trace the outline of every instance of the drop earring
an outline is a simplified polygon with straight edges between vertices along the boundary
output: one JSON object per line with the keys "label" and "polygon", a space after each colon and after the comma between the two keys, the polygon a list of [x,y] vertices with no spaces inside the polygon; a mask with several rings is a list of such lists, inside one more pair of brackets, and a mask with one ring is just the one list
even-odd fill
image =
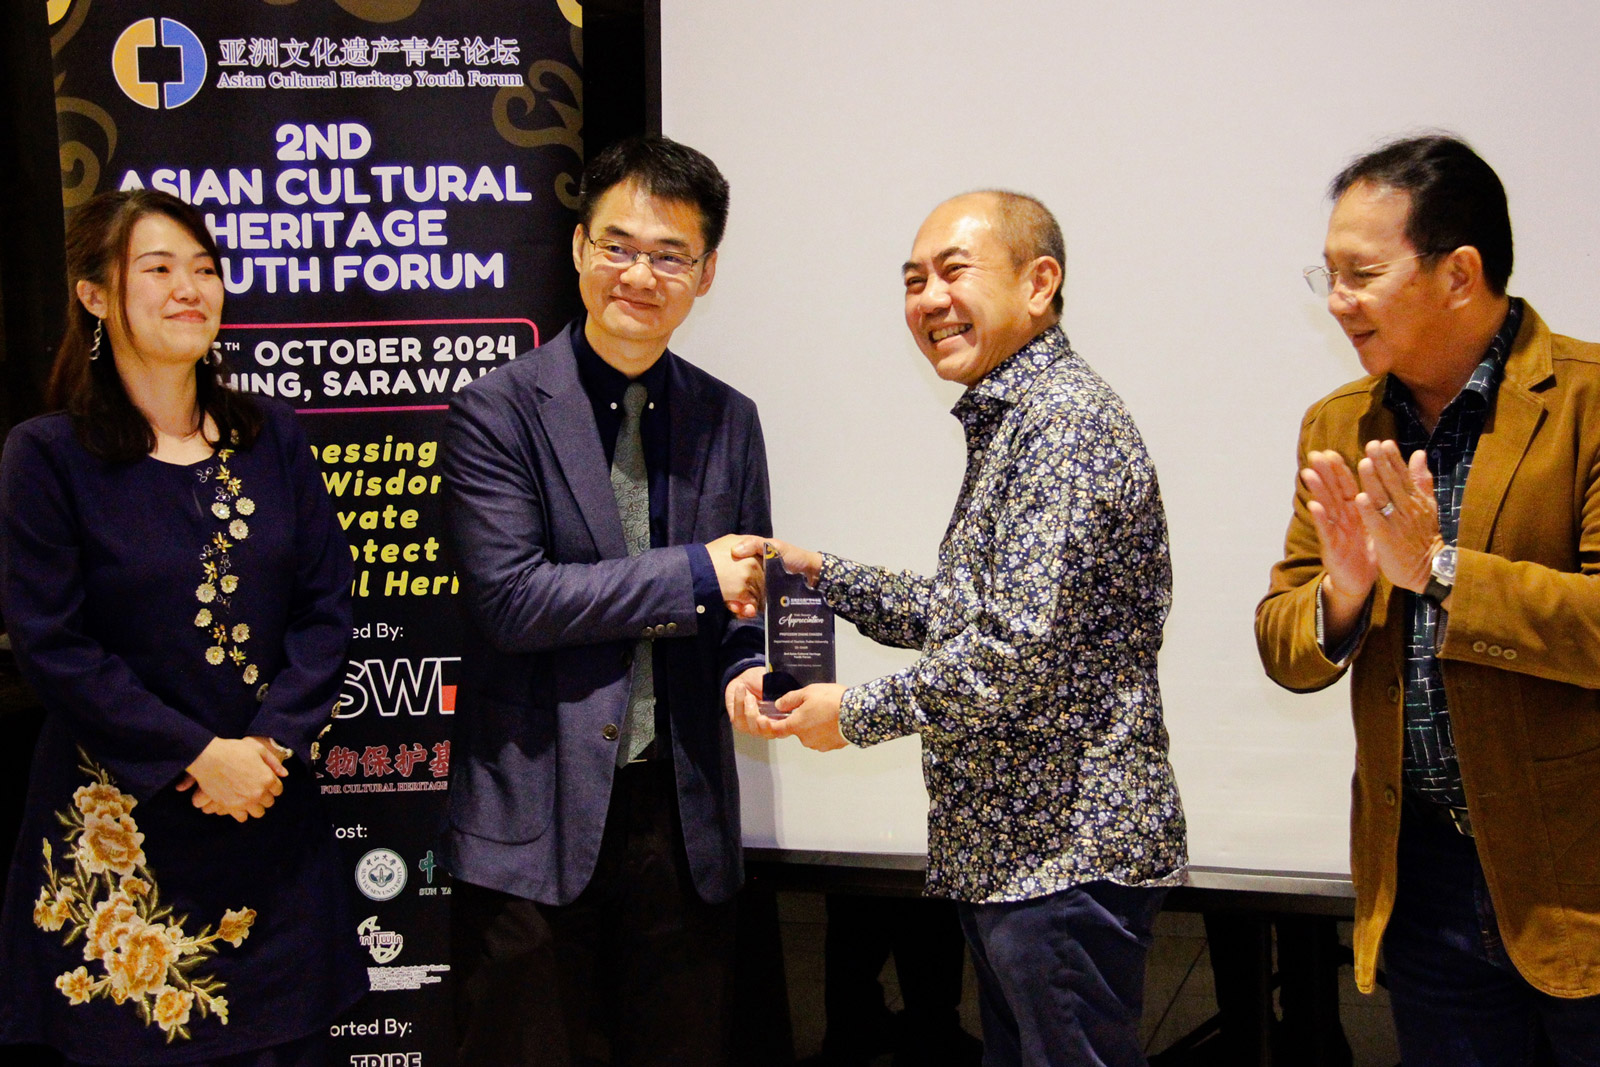
{"label": "drop earring", "polygon": [[94,361],[99,358],[101,349],[103,330],[103,319],[97,318],[95,326],[89,360]]}

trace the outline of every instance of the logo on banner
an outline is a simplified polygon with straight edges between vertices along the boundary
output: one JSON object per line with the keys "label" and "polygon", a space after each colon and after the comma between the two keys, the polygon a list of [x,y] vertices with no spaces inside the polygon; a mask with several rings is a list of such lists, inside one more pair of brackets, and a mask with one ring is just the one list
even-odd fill
{"label": "logo on banner", "polygon": [[[171,18],[159,18],[159,43],[156,19],[152,17],[133,22],[123,32],[112,49],[112,68],[117,85],[135,103],[150,109],[181,107],[195,98],[204,83],[207,71],[207,57],[200,39],[185,25]],[[144,76],[146,72],[174,73],[177,77],[160,81]]]}
{"label": "logo on banner", "polygon": [[356,718],[371,707],[382,717],[392,717],[402,714],[417,716],[431,714],[453,715],[455,710],[460,657],[438,657],[353,660],[348,663],[338,719]]}
{"label": "logo on banner", "polygon": [[355,872],[355,878],[358,889],[368,899],[379,902],[391,900],[403,890],[407,880],[407,869],[404,860],[394,851],[384,848],[368,851],[358,862]]}
{"label": "logo on banner", "polygon": [[368,950],[374,961],[381,965],[391,963],[402,951],[404,940],[403,936],[397,932],[387,931],[380,928],[377,916],[371,916],[360,923],[357,929],[359,943]]}

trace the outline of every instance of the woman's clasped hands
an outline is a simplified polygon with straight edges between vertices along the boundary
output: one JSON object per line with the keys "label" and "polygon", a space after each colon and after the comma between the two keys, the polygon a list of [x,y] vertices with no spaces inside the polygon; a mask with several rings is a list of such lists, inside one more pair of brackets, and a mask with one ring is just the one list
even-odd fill
{"label": "woman's clasped hands", "polygon": [[270,738],[252,736],[238,739],[214,738],[194,761],[176,787],[181,792],[193,789],[192,801],[195,807],[209,814],[227,815],[242,823],[248,818],[261,818],[282,792],[282,779],[289,774],[279,754],[279,746]]}

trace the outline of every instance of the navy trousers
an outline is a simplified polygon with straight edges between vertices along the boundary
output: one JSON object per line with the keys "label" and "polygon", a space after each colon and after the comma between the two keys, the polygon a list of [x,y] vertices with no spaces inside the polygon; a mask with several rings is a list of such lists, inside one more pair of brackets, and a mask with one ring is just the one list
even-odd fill
{"label": "navy trousers", "polygon": [[1403,1067],[1522,1067],[1551,1064],[1567,1067],[1600,1067],[1600,996],[1567,1000],[1540,992],[1523,979],[1505,952],[1473,838],[1417,813],[1408,806],[1402,817],[1396,905],[1384,935],[1384,961]]}
{"label": "navy trousers", "polygon": [[958,909],[973,959],[980,995],[985,1067],[1141,1067],[1147,1063],[1140,1039],[1146,957],[1166,889],[1126,887],[1097,881],[1027,901],[989,904],[962,903]]}

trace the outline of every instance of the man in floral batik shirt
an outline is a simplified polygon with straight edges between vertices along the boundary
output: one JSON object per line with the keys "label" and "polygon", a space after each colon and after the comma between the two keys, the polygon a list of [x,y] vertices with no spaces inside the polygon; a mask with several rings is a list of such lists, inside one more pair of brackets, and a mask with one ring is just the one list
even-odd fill
{"label": "man in floral batik shirt", "polygon": [[[906,324],[940,377],[969,387],[953,410],[967,435],[968,467],[933,578],[897,573],[776,542],[788,570],[804,574],[836,611],[880,643],[921,649],[922,657],[904,671],[855,686],[812,685],[778,699],[784,720],[760,714],[756,679],[729,694],[729,714],[737,728],[762,737],[795,736],[819,751],[920,733],[930,802],[927,893],[957,900],[979,981],[987,1064],[1143,1064],[1139,1033],[1146,949],[1166,888],[1178,881],[1186,857],[1183,816],[1169,758],[1155,666],[1171,595],[1168,540],[1156,476],[1139,434],[1118,396],[1073,352],[1059,326],[1064,250],[1059,225],[1042,203],[1017,194],[980,191],[941,204],[922,225],[904,269]],[[762,546],[753,538],[740,551],[755,554]]]}

